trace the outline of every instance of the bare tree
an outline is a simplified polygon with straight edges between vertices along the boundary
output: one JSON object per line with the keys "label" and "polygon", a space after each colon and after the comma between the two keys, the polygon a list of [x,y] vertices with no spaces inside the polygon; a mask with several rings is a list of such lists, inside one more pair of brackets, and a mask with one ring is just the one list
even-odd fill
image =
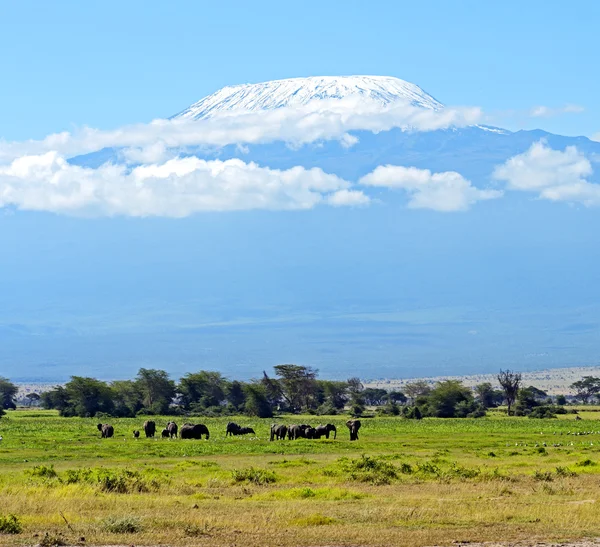
{"label": "bare tree", "polygon": [[521,374],[508,370],[500,370],[500,371],[497,377],[507,403],[507,414],[510,415],[511,411],[511,407],[517,397],[519,390],[522,378]]}

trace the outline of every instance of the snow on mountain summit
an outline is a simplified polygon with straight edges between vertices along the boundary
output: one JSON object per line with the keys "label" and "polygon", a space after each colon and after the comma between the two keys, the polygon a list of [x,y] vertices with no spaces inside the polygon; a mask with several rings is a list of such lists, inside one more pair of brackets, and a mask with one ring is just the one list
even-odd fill
{"label": "snow on mountain summit", "polygon": [[442,104],[415,84],[394,77],[374,76],[344,76],[340,77],[314,77],[285,79],[253,84],[245,84],[225,87],[195,103],[173,117],[177,119],[199,120],[210,118],[236,111],[255,111],[272,110],[276,108],[305,105],[322,99],[343,99],[349,97],[360,97],[386,105],[399,101],[408,102],[414,106],[436,110],[443,108]]}

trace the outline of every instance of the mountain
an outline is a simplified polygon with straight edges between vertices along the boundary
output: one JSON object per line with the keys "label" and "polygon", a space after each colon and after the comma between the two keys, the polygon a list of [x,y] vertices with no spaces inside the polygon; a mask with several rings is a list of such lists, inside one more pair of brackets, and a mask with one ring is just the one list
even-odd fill
{"label": "mountain", "polygon": [[270,110],[283,107],[292,107],[309,104],[319,100],[358,97],[376,102],[382,105],[388,105],[396,101],[408,102],[414,106],[436,110],[443,108],[442,104],[415,84],[394,77],[374,76],[351,76],[329,77],[292,78],[259,83],[230,86],[225,87],[195,103],[173,117],[175,119],[201,120],[241,110],[250,111]]}
{"label": "mountain", "polygon": [[[303,212],[261,210],[199,214],[180,219],[119,217],[87,219],[31,212],[0,215],[0,246],[6,267],[0,269],[0,286],[6,287],[0,308],[0,376],[63,382],[71,374],[98,376],[109,379],[133,377],[139,367],[168,369],[174,376],[204,368],[243,378],[258,377],[274,363],[310,364],[318,368],[323,378],[428,376],[493,372],[501,368],[530,370],[596,363],[600,332],[600,253],[600,216],[595,208],[537,199],[534,194],[507,191],[502,199],[480,202],[465,213],[445,213],[407,208],[403,191],[364,188],[374,200],[369,208],[318,207]],[[240,146],[183,147],[172,152],[209,159],[237,158],[275,169],[319,167],[353,182],[380,165],[390,164],[461,173],[478,187],[489,187],[494,168],[542,139],[557,151],[573,145],[589,158],[600,157],[600,144],[583,137],[566,137],[542,131],[509,131],[472,125],[431,131],[350,131],[355,140],[351,147],[332,139],[294,147],[280,141]],[[219,117],[243,109],[263,110],[355,96],[383,102],[411,100],[428,115],[444,106],[418,87],[393,78],[353,77],[345,78],[310,78],[223,88],[178,115],[219,129]],[[71,163],[92,167],[125,159],[120,149],[106,149],[70,159]]]}

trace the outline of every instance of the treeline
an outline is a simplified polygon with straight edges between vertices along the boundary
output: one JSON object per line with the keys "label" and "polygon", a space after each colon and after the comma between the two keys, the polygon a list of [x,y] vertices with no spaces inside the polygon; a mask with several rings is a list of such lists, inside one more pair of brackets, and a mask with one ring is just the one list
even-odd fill
{"label": "treeline", "polygon": [[275,366],[273,377],[264,372],[262,378],[247,382],[226,379],[219,372],[203,371],[186,374],[176,384],[164,370],[141,368],[134,380],[105,382],[92,378],[73,376],[67,384],[41,394],[41,405],[46,409],[56,409],[64,416],[94,416],[100,414],[122,417],[132,417],[138,415],[194,414],[208,416],[231,415],[243,413],[264,418],[272,417],[275,412],[334,414],[341,412],[349,404],[351,413],[361,415],[366,404],[377,404],[387,401],[398,403],[406,401],[403,394],[381,390],[365,389],[359,379],[353,378],[346,381],[330,381],[317,379],[317,370],[303,366],[287,364]]}
{"label": "treeline", "polygon": [[[401,415],[407,418],[419,419],[425,417],[481,417],[491,408],[506,404],[508,413],[520,416],[549,417],[565,412],[566,397],[562,395],[552,398],[545,392],[533,386],[523,387],[521,374],[506,369],[497,375],[499,390],[489,382],[470,388],[455,380],[440,381],[433,385],[423,380],[405,384],[402,392],[375,388],[365,388],[357,377],[342,381],[319,380],[317,369],[298,365],[285,364],[276,366],[271,377],[264,371],[261,378],[247,382],[226,379],[217,371],[202,371],[186,374],[177,383],[163,370],[141,368],[134,379],[109,382],[87,377],[74,376],[64,385],[43,393],[28,395],[28,404],[38,404],[47,409],[57,409],[62,416],[91,417],[101,415],[132,417],[139,415],[175,415],[179,414],[212,416],[244,414],[265,418],[281,412],[332,415],[344,412],[360,417],[368,406],[385,415]],[[577,393],[572,399],[587,403],[600,396],[600,378],[587,376],[569,386]],[[0,376],[0,417],[6,409],[16,408],[17,387],[8,380]]]}

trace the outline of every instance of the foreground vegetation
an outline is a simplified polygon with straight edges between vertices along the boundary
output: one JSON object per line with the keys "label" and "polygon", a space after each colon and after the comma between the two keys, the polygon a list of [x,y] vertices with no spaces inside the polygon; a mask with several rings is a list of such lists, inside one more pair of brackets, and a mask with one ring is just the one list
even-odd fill
{"label": "foreground vegetation", "polygon": [[[132,431],[141,428],[141,418],[111,418],[116,437],[100,440],[95,418],[64,418],[51,411],[9,411],[0,424],[0,545],[40,544],[233,545],[424,545],[449,544],[453,541],[558,540],[597,536],[599,531],[597,494],[600,481],[600,423],[589,407],[577,422],[573,414],[550,420],[509,417],[494,411],[484,418],[410,420],[398,417],[363,418],[359,441],[350,443],[344,417],[290,416],[276,419],[281,423],[335,423],[338,427],[338,440],[268,441],[271,421],[239,416],[234,421],[255,428],[256,437],[225,437],[226,417],[193,419],[205,423],[212,433],[209,441],[133,438]],[[155,418],[160,429],[172,417],[160,416]]]}

